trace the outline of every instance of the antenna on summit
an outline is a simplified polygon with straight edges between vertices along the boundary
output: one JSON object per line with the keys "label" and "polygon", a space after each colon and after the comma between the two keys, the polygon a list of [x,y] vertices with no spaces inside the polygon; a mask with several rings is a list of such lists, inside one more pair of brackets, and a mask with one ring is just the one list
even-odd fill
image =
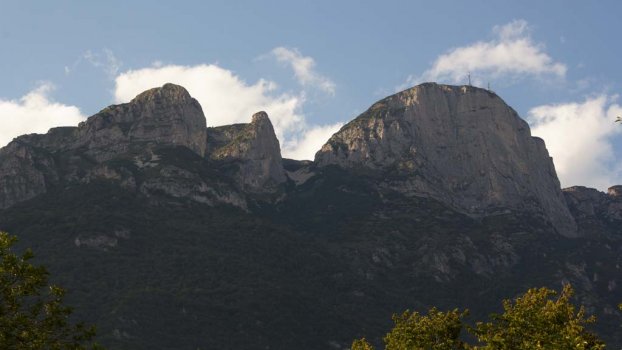
{"label": "antenna on summit", "polygon": [[472,86],[471,81],[471,74],[472,73],[468,72],[468,85],[471,86]]}

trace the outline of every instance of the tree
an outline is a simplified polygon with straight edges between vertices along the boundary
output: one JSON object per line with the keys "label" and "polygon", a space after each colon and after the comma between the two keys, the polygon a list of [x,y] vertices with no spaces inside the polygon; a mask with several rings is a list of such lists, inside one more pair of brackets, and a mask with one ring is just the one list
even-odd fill
{"label": "tree", "polygon": [[[604,343],[585,328],[595,321],[595,317],[586,317],[585,309],[581,306],[578,310],[570,301],[573,291],[570,285],[565,285],[560,293],[546,288],[533,288],[514,300],[504,300],[503,305],[504,312],[499,315],[491,315],[491,322],[477,322],[475,327],[465,327],[477,340],[479,344],[471,345],[461,341],[460,336],[464,327],[463,319],[468,314],[457,310],[442,312],[433,307],[426,316],[407,311],[400,315],[393,315],[394,327],[384,338],[385,350],[456,350],[460,349],[487,350],[567,349],[580,350],[599,350],[605,348]],[[353,342],[351,350],[373,350],[372,346],[363,338]]]}
{"label": "tree", "polygon": [[83,323],[71,324],[69,320],[71,308],[63,305],[64,290],[58,286],[48,285],[48,273],[43,266],[35,266],[30,262],[34,255],[30,249],[20,256],[10,250],[18,239],[4,232],[0,232],[0,349],[28,349],[75,350],[96,349],[101,348],[90,342],[95,335],[95,327],[87,327]]}
{"label": "tree", "polygon": [[461,312],[457,309],[446,312],[442,312],[435,308],[431,308],[426,315],[422,315],[416,312],[405,311],[402,315],[394,315],[393,320],[395,324],[394,328],[384,337],[385,349],[390,350],[424,349],[439,350],[447,350],[460,349],[464,348],[464,344],[459,339],[463,326],[462,319],[467,315],[467,311]]}
{"label": "tree", "polygon": [[621,122],[622,124],[622,117],[618,116],[616,120],[614,121],[617,122]]}
{"label": "tree", "polygon": [[513,301],[507,299],[503,303],[504,312],[500,315],[493,315],[491,323],[478,322],[473,331],[479,341],[485,344],[481,349],[518,349],[575,349],[579,350],[590,349],[604,349],[604,344],[592,333],[586,330],[585,326],[596,321],[594,317],[586,317],[585,309],[581,306],[577,312],[574,305],[569,301],[573,294],[573,288],[567,283],[559,294],[555,291],[545,288],[531,289]]}
{"label": "tree", "polygon": [[[393,315],[394,327],[384,338],[385,350],[444,350],[465,349],[466,345],[459,339],[463,326],[462,319],[467,315],[467,311],[460,312],[458,309],[446,312],[442,312],[435,308],[431,308],[426,315],[422,315],[417,312],[406,311],[400,315],[397,314]],[[373,347],[362,338],[353,342],[351,350],[373,350]]]}
{"label": "tree", "polygon": [[361,339],[354,340],[350,348],[350,350],[374,350],[373,346],[367,342],[365,338],[361,338]]}

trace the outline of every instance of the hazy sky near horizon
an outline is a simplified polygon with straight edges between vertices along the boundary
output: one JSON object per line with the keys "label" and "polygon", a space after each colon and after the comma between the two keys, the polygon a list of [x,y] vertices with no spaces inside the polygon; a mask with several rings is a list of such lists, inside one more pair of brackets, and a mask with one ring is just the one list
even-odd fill
{"label": "hazy sky near horizon", "polygon": [[424,81],[465,85],[469,71],[474,85],[491,88],[531,124],[533,134],[544,138],[563,186],[584,185],[605,190],[609,185],[622,184],[622,126],[614,123],[616,116],[622,116],[620,20],[622,1],[436,1],[184,1],[24,1],[0,0],[0,147],[22,133],[44,132],[52,126],[74,125],[112,103],[126,102],[143,90],[170,82],[184,85],[203,107],[209,126],[249,121],[253,112],[266,109],[272,120],[286,157],[307,160],[344,123],[357,116],[378,99]]}

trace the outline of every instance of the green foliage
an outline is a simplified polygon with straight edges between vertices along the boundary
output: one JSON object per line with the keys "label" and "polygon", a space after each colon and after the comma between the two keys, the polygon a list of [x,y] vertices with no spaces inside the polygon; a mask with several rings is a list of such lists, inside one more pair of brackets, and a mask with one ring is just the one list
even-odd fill
{"label": "green foliage", "polygon": [[365,338],[361,338],[361,339],[354,340],[350,348],[350,350],[374,350],[373,346],[367,342]]}
{"label": "green foliage", "polygon": [[[478,339],[478,345],[470,345],[461,341],[460,337],[463,327],[463,319],[468,312],[460,312],[456,309],[452,311],[442,312],[434,308],[430,309],[427,315],[407,311],[400,315],[393,315],[394,327],[384,338],[385,350],[450,350],[459,349],[502,350],[558,349],[595,350],[605,349],[605,345],[597,336],[587,330],[586,326],[595,322],[595,317],[586,317],[585,309],[581,307],[577,310],[570,300],[574,292],[570,285],[565,285],[560,294],[547,288],[531,289],[514,300],[504,300],[503,304],[504,312],[499,315],[491,315],[491,322],[477,322],[475,327],[466,327]],[[374,348],[363,338],[353,342],[351,350],[369,350]]]}
{"label": "green foliage", "polygon": [[467,311],[461,312],[455,308],[453,311],[443,312],[435,308],[431,308],[426,315],[422,315],[416,312],[405,311],[402,315],[393,315],[394,327],[384,338],[385,350],[400,350],[421,349],[442,350],[463,349],[465,344],[459,339],[463,326],[462,319],[467,315]]}
{"label": "green foliage", "polygon": [[554,291],[546,288],[530,289],[522,296],[517,298],[513,301],[507,300],[503,301],[504,313],[500,315],[492,315],[493,321],[485,323],[478,322],[474,332],[480,342],[484,343],[483,349],[604,349],[604,345],[596,336],[585,329],[586,325],[595,322],[595,317],[586,317],[584,308],[580,307],[578,312],[570,301],[574,291],[571,286],[567,284],[559,295]]}
{"label": "green foliage", "polygon": [[63,305],[64,290],[58,286],[48,285],[48,273],[44,267],[32,265],[30,261],[33,257],[32,251],[28,250],[20,256],[12,252],[11,247],[16,243],[16,238],[0,231],[0,349],[46,349],[61,350],[99,348],[95,345],[86,345],[95,335],[94,327],[87,327],[83,324],[71,325],[68,320],[72,309]]}

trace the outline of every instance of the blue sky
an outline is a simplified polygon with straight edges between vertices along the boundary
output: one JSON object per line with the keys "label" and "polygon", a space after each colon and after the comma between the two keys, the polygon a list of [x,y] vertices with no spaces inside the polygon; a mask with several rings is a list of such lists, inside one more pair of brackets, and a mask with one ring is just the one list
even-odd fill
{"label": "blue sky", "polygon": [[470,70],[475,84],[484,87],[488,84],[532,125],[535,134],[544,138],[555,162],[563,186],[583,184],[604,190],[610,185],[622,183],[622,136],[622,127],[614,124],[615,115],[622,115],[619,94],[622,81],[619,15],[622,11],[622,2],[554,1],[541,2],[521,1],[304,1],[179,1],[171,2],[137,1],[0,1],[0,124],[0,145],[25,132],[42,132],[54,125],[72,125],[112,103],[125,102],[141,90],[168,80],[185,85],[204,107],[209,125],[247,121],[254,110],[265,109],[271,115],[286,156],[308,159],[340,124],[353,118],[378,99],[424,80],[463,85]]}

